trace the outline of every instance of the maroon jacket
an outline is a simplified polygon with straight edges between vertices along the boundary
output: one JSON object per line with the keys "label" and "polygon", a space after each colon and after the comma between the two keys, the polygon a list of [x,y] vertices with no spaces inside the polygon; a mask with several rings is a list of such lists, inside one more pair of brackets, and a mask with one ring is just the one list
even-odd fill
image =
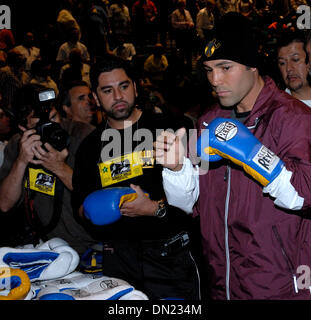
{"label": "maroon jacket", "polygon": [[[300,211],[285,210],[275,205],[272,198],[262,192],[262,186],[245,173],[241,168],[226,160],[216,163],[211,163],[207,174],[200,176],[200,197],[194,213],[200,215],[204,252],[211,278],[211,294],[213,299],[311,299],[310,291],[306,289],[299,289],[296,294],[294,284],[294,274],[301,288],[301,274],[297,273],[298,266],[305,265],[311,268],[311,220],[302,217],[308,216],[307,210],[311,204],[311,109],[304,104],[277,88],[272,79],[265,77],[265,85],[257,99],[253,109],[245,124],[260,141],[279,156],[285,163],[287,169],[293,172],[291,183],[304,199],[304,210]],[[199,128],[204,128],[203,122],[208,123],[216,117],[230,118],[231,112],[216,105],[209,109],[198,121]]]}

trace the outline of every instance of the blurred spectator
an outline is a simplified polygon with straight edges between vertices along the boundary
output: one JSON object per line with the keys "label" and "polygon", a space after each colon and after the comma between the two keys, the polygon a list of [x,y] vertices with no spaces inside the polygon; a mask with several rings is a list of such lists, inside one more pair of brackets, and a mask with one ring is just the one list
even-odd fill
{"label": "blurred spectator", "polygon": [[47,64],[51,64],[52,68],[54,66],[59,47],[64,42],[61,42],[57,29],[58,28],[53,25],[48,23],[44,26],[43,27],[39,37],[38,36],[38,40],[40,44],[40,49],[41,59],[45,61]]}
{"label": "blurred spectator", "polygon": [[211,40],[212,35],[215,24],[215,18],[213,12],[213,11],[215,7],[215,0],[205,0],[205,6],[198,13],[196,17],[196,28],[198,36],[200,40],[200,47],[204,47],[203,46],[207,41]]}
{"label": "blurred spectator", "polygon": [[167,58],[164,53],[164,49],[162,44],[160,43],[156,43],[153,49],[153,54],[152,54],[146,59],[144,63],[144,67],[145,75],[150,79],[152,83],[161,87],[163,84],[164,76],[165,72],[168,67],[168,62]]}
{"label": "blurred spectator", "polygon": [[132,9],[132,18],[133,30],[136,37],[137,45],[142,46],[150,43],[155,45],[157,34],[157,24],[156,26],[158,10],[154,2],[150,0],[138,0],[133,3]]}
{"label": "blurred spectator", "polygon": [[185,61],[189,71],[192,67],[192,52],[194,37],[194,23],[190,13],[186,8],[186,0],[178,0],[177,5],[177,9],[172,12],[171,17],[171,21],[177,49],[179,50],[181,55]]}
{"label": "blurred spectator", "polygon": [[1,29],[0,32],[0,49],[6,51],[7,51],[11,49],[15,46],[15,39],[13,34],[11,30],[9,29]]}
{"label": "blurred spectator", "polygon": [[216,4],[217,5],[221,15],[223,15],[229,12],[237,12],[238,10],[238,0],[218,0]]}
{"label": "blurred spectator", "polygon": [[10,118],[6,111],[4,111],[1,107],[0,109],[0,167],[2,166],[3,162],[3,158],[4,150],[6,146],[9,139],[9,136],[11,131]]}
{"label": "blurred spectator", "polygon": [[136,54],[136,50],[134,44],[132,43],[125,42],[124,36],[120,34],[117,38],[116,36],[116,42],[117,46],[116,47],[112,52],[113,54],[122,58],[122,59],[131,61]]}
{"label": "blurred spectator", "polygon": [[40,50],[39,48],[35,46],[34,37],[33,33],[31,32],[26,32],[22,41],[21,45],[19,45],[15,47],[16,50],[21,53],[26,60],[25,65],[25,71],[29,73],[30,75],[31,69],[31,65],[33,61],[39,58],[40,58]]}
{"label": "blurred spectator", "polygon": [[79,33],[78,29],[74,28],[72,28],[69,33],[68,40],[68,41],[62,44],[59,49],[58,52],[56,60],[62,64],[63,65],[69,62],[69,57],[70,53],[73,48],[78,48],[81,52],[82,60],[85,64],[90,62],[90,56],[87,47],[79,41]]}
{"label": "blurred spectator", "polygon": [[1,50],[0,51],[0,68],[6,65],[7,55],[5,51]]}
{"label": "blurred spectator", "polygon": [[86,63],[84,63],[82,59],[82,55],[80,49],[76,48],[73,48],[70,53],[69,56],[69,63],[64,65],[61,69],[60,72],[60,79],[59,79],[61,84],[68,82],[70,82],[76,80],[81,80],[85,81],[89,86],[90,84],[90,80],[89,76],[90,70],[90,65]]}
{"label": "blurred spectator", "polygon": [[82,27],[83,41],[86,45],[92,58],[99,55],[109,52],[110,48],[109,41],[109,36],[111,32],[110,23],[110,13],[109,8],[105,2],[101,0],[87,0],[85,3],[84,13],[82,20]]}
{"label": "blurred spectator", "polygon": [[31,66],[31,72],[32,78],[30,81],[31,84],[37,85],[41,85],[47,88],[52,88],[55,92],[56,96],[58,95],[59,91],[56,83],[50,76],[50,66],[46,64],[46,63],[39,59],[38,59],[34,61],[33,62]]}
{"label": "blurred spectator", "polygon": [[28,74],[24,71],[25,59],[17,50],[13,49],[8,51],[7,58],[7,65],[1,68],[0,69],[0,84],[2,99],[2,106],[7,109],[11,109],[12,100],[17,89],[26,84],[30,81]]}
{"label": "blurred spectator", "polygon": [[80,28],[80,27],[77,21],[73,15],[72,12],[74,6],[72,0],[62,0],[62,8],[58,14],[57,19],[57,24],[59,28],[59,34],[63,41],[66,39],[72,29],[73,28],[78,30],[78,39],[80,40],[81,35]]}
{"label": "blurred spectator", "polygon": [[124,37],[125,39],[129,40],[131,35],[132,35],[132,30],[131,19],[128,7],[125,4],[125,0],[116,0],[115,3],[111,4],[110,9],[110,24],[113,38],[117,38],[120,36]]}
{"label": "blurred spectator", "polygon": [[239,0],[238,3],[238,11],[243,15],[247,17],[249,17],[252,13],[254,9],[254,4],[253,0]]}

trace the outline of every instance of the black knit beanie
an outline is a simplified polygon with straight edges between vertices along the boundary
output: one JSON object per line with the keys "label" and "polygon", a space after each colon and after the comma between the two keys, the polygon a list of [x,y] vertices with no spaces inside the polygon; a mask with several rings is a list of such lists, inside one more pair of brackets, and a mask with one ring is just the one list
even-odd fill
{"label": "black knit beanie", "polygon": [[215,28],[215,32],[212,38],[208,39],[201,56],[201,62],[221,59],[230,60],[251,67],[258,67],[259,61],[257,47],[253,37],[251,24],[247,18],[236,12],[231,12],[223,16]]}

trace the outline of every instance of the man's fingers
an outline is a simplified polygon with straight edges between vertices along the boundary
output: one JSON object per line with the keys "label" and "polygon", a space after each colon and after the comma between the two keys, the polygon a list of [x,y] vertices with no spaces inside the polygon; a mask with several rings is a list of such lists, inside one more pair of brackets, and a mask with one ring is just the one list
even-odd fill
{"label": "man's fingers", "polygon": [[25,130],[21,138],[21,143],[22,143],[28,140],[32,142],[33,141],[40,140],[40,136],[35,134],[36,131],[34,130],[27,130],[26,132]]}
{"label": "man's fingers", "polygon": [[176,131],[176,137],[177,137],[181,140],[185,134],[186,133],[186,129],[183,127],[179,129]]}
{"label": "man's fingers", "polygon": [[160,135],[157,137],[157,141],[160,142],[168,144],[173,144],[176,138],[176,135],[173,133],[169,131],[162,131]]}
{"label": "man's fingers", "polygon": [[158,151],[159,150],[161,150],[168,151],[168,150],[172,144],[169,144],[165,142],[160,142],[156,141],[154,144],[154,149]]}

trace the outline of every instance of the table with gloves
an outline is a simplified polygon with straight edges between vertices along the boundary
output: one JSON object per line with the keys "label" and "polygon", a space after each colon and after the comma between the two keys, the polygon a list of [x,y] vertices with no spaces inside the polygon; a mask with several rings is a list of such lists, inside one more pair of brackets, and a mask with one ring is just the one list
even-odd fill
{"label": "table with gloves", "polygon": [[27,245],[15,248],[5,247],[0,247],[0,300],[148,300],[148,297],[142,292],[137,290],[127,282],[121,279],[107,277],[100,273],[87,273],[79,271],[80,258],[77,252],[69,246],[67,242],[59,238],[54,238],[36,245]]}

